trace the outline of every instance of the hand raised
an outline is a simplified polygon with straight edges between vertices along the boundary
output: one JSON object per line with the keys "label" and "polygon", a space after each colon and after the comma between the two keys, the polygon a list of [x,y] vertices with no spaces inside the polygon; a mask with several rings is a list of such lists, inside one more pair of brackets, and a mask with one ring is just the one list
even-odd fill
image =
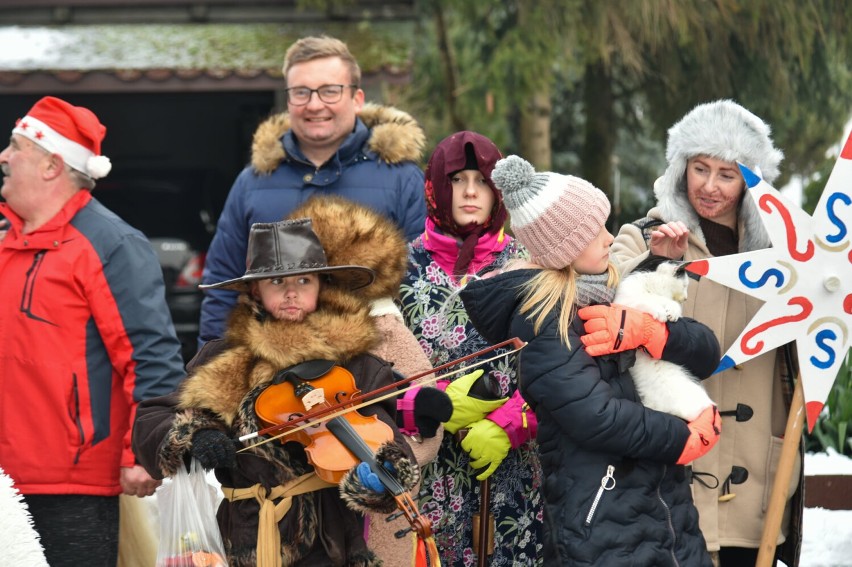
{"label": "hand raised", "polygon": [[682,221],[674,221],[657,226],[652,230],[649,244],[649,248],[652,254],[663,256],[676,260],[682,259],[688,248],[688,238],[690,231]]}

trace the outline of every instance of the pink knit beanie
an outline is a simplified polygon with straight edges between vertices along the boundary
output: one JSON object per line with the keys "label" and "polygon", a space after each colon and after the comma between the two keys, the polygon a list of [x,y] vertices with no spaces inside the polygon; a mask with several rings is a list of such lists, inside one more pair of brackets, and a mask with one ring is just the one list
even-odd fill
{"label": "pink knit beanie", "polygon": [[492,174],[492,179],[496,187],[502,191],[505,205],[509,213],[512,231],[518,240],[530,251],[530,261],[548,268],[560,269],[570,264],[584,251],[604,226],[610,211],[610,204],[605,194],[586,180],[573,176],[547,172],[536,172],[531,164],[522,158],[513,155],[497,162]]}

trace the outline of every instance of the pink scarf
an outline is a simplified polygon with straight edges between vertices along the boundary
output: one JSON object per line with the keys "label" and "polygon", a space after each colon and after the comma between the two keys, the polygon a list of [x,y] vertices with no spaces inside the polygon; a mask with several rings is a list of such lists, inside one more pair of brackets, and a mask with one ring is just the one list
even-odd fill
{"label": "pink scarf", "polygon": [[[430,253],[432,258],[438,265],[445,272],[455,281],[453,277],[454,266],[459,253],[461,243],[456,239],[438,231],[432,219],[427,217],[425,225],[425,229],[422,239],[424,247]],[[502,251],[513,239],[509,236],[505,236],[502,227],[499,231],[486,233],[480,236],[474,248],[473,257],[467,269],[467,274],[472,274],[491,263],[494,255]]]}

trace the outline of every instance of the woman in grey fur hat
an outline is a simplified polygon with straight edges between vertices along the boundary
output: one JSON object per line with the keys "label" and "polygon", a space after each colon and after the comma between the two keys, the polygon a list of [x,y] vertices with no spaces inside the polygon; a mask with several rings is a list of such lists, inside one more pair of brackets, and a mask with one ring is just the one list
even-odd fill
{"label": "woman in grey fur hat", "polygon": [[[668,130],[667,169],[654,185],[657,203],[644,219],[622,226],[612,248],[612,256],[623,276],[651,253],[689,261],[767,248],[771,244],[753,200],[745,194],[745,183],[736,162],[742,163],[771,183],[778,175],[783,153],[772,145],[770,126],[731,99],[698,105]],[[792,390],[791,356],[781,347],[772,354],[763,355],[711,377],[702,382],[723,416],[724,433],[714,450],[692,463],[693,492],[702,530],[716,567],[754,565],[761,540],[767,505],[778,463]],[[713,328],[724,352],[729,348],[762,305],[759,300],[707,279],[691,281],[683,313]],[[778,556],[790,567],[797,565],[801,543],[801,458],[788,489],[788,503],[778,541]]]}

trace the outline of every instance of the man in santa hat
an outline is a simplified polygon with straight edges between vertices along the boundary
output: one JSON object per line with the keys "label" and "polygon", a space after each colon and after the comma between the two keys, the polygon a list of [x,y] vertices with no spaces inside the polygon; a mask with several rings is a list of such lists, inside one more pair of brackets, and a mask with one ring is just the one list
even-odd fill
{"label": "man in santa hat", "polygon": [[158,485],[135,460],[130,448],[130,427],[139,401],[172,392],[184,376],[179,345],[167,307],[161,269],[148,240],[93,198],[90,189],[110,171],[110,162],[100,151],[106,129],[93,113],[52,96],[40,99],[14,127],[8,147],[0,153],[3,180],[0,213],[9,223],[0,245],[0,463],[25,499],[51,566],[116,565],[119,522],[119,494],[148,496]]}

